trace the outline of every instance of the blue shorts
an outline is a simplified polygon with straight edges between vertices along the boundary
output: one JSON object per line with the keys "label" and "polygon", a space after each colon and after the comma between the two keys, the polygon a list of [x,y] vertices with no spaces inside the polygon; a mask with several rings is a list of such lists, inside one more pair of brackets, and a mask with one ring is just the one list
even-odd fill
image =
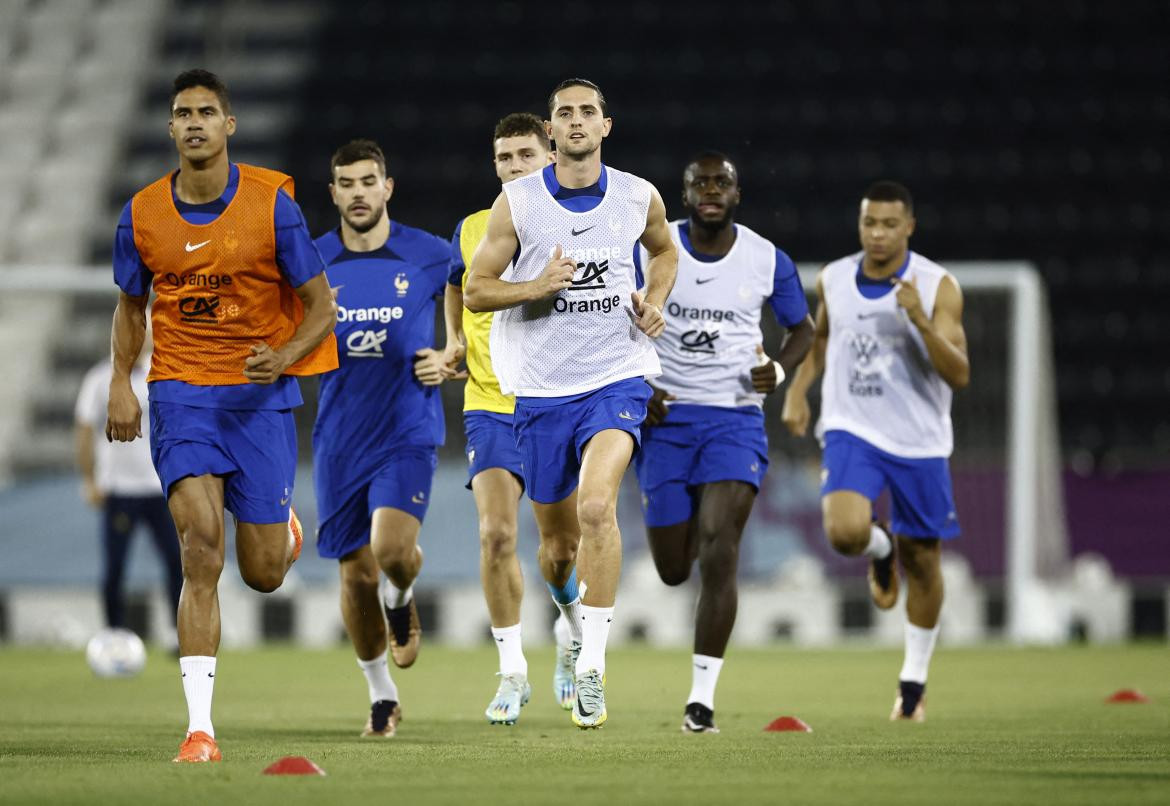
{"label": "blue shorts", "polygon": [[210,474],[224,477],[225,506],[241,522],[262,524],[287,522],[294,483],[297,459],[297,442],[294,418],[291,410],[234,410],[198,407],[152,400],[150,404],[150,437],[152,458],[164,491],[169,498],[172,485],[186,477]]}
{"label": "blue shorts", "polygon": [[530,499],[538,503],[549,504],[563,500],[575,490],[579,482],[582,452],[587,442],[600,431],[611,429],[623,430],[633,437],[636,450],[641,438],[641,425],[646,415],[646,405],[653,391],[642,378],[633,378],[619,381],[583,394],[553,398],[517,398],[514,419],[516,440],[522,462],[524,480]]}
{"label": "blue shorts", "polygon": [[917,459],[900,457],[878,449],[868,442],[846,431],[835,430],[825,432],[821,495],[840,490],[851,490],[875,501],[886,486],[891,492],[892,531],[898,535],[915,538],[955,538],[960,532],[947,459],[942,457]]}
{"label": "blue shorts", "polygon": [[719,481],[742,481],[759,490],[768,466],[768,449],[762,410],[755,406],[736,408],[675,404],[664,421],[654,426],[644,428],[642,447],[636,459],[636,471],[641,489],[645,522],[648,527],[666,526],[688,521],[696,509],[698,486]]}
{"label": "blue shorts", "polygon": [[[321,522],[317,534],[317,546],[320,557],[335,559],[345,556],[370,543],[372,516],[377,508],[388,507],[404,511],[423,522],[429,503],[433,477],[437,464],[437,452],[433,446],[406,446],[395,451],[357,479],[350,472],[340,479],[339,463],[321,462],[314,468]],[[332,494],[324,491],[327,485],[334,485]]]}
{"label": "blue shorts", "polygon": [[509,472],[524,484],[520,454],[517,447],[512,415],[485,411],[467,411],[464,415],[468,469],[467,490],[472,488],[472,480],[480,473],[491,468],[501,468]]}

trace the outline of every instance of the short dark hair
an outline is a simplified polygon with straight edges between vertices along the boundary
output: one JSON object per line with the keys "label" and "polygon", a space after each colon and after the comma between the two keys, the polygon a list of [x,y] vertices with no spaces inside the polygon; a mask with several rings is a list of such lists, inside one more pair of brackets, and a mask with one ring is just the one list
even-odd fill
{"label": "short dark hair", "polygon": [[721,162],[725,162],[731,165],[738,175],[738,167],[733,159],[725,153],[709,149],[694,154],[687,162],[684,169],[705,160],[715,160]]}
{"label": "short dark hair", "polygon": [[364,160],[372,160],[376,162],[382,171],[383,175],[387,176],[387,162],[381,147],[371,139],[355,139],[338,148],[332,157],[330,166],[331,172],[338,167],[349,165]]}
{"label": "short dark hair", "polygon": [[499,138],[534,135],[546,150],[550,150],[551,146],[544,122],[535,114],[524,112],[507,114],[496,124],[493,134],[493,142]]}
{"label": "short dark hair", "polygon": [[871,184],[863,196],[863,200],[890,202],[898,201],[902,202],[908,214],[913,212],[913,201],[910,191],[903,185],[897,182],[888,180],[883,180]]}
{"label": "short dark hair", "polygon": [[215,74],[206,70],[197,68],[181,72],[173,81],[170,105],[172,109],[177,95],[183,91],[197,87],[202,87],[211,91],[216,95],[225,116],[232,114],[229,94],[226,84]]}
{"label": "short dark hair", "polygon": [[558,92],[569,87],[580,86],[593,90],[597,95],[603,116],[608,117],[608,107],[603,93],[599,86],[593,82],[582,78],[570,78],[562,81],[556,86],[550,94],[548,100],[548,105],[550,116],[553,111],[553,106],[555,102],[555,97]]}

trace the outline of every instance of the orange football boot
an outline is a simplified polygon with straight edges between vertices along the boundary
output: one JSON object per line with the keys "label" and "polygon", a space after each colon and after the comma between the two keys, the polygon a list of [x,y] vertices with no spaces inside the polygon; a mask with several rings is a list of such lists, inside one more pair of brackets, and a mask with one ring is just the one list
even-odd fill
{"label": "orange football boot", "polygon": [[301,523],[290,505],[290,511],[288,525],[290,535],[290,539],[294,542],[292,552],[292,559],[289,565],[296,562],[301,553],[303,542],[303,532]]}
{"label": "orange football boot", "polygon": [[177,756],[172,761],[177,763],[186,762],[196,763],[203,762],[217,762],[222,760],[222,755],[214,738],[202,731],[196,731],[187,734],[185,739],[181,745]]}

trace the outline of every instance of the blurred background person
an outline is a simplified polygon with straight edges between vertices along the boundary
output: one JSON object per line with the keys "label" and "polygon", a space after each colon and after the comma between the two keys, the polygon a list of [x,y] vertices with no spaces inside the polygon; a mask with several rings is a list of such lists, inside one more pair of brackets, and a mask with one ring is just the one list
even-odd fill
{"label": "blurred background person", "polygon": [[[164,567],[173,623],[182,585],[181,563],[177,535],[151,458],[149,444],[145,439],[128,443],[107,441],[103,435],[112,367],[107,357],[94,365],[84,377],[75,406],[75,425],[77,462],[82,479],[82,496],[87,503],[101,513],[102,564],[102,593],[106,623],[111,627],[126,627],[124,581],[132,535],[140,524],[147,528]],[[152,344],[148,328],[146,344],[131,373],[131,385],[143,411],[143,430],[149,431],[146,378],[149,370]]]}

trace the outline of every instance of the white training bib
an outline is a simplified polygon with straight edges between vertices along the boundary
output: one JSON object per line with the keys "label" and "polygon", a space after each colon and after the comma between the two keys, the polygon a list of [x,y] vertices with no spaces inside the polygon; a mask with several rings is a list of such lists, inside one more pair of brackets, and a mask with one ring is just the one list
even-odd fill
{"label": "white training bib", "polygon": [[504,184],[521,252],[506,279],[513,282],[532,281],[543,272],[558,244],[578,265],[570,287],[549,298],[499,311],[494,315],[489,343],[493,367],[505,395],[552,397],[589,392],[622,379],[658,375],[659,362],[650,339],[635,326],[631,295],[636,290],[633,251],[646,226],[651,190],[649,182],[632,175],[606,167],[608,181],[603,200],[592,210],[580,213],[567,210],[548,191],[541,170]]}
{"label": "white training bib", "polygon": [[[822,407],[816,433],[819,438],[828,430],[845,430],[889,453],[908,458],[948,457],[952,452],[951,389],[931,364],[922,336],[896,302],[896,291],[892,290],[876,300],[863,297],[855,281],[861,253],[829,263],[822,272],[821,281],[830,324],[822,388]],[[925,314],[932,317],[938,286],[948,272],[930,260],[912,252],[903,280],[915,280]]]}
{"label": "white training bib", "polygon": [[[655,344],[663,371],[654,384],[674,396],[677,403],[724,407],[761,406],[765,396],[753,390],[750,372],[760,359],[756,349],[764,343],[760,327],[761,310],[773,293],[776,258],[776,246],[744,225],[736,224],[736,239],[728,254],[716,261],[699,261],[683,247],[677,220],[669,226],[679,254],[677,279],[663,312],[666,324],[665,332]],[[643,266],[648,257],[643,247]]]}

